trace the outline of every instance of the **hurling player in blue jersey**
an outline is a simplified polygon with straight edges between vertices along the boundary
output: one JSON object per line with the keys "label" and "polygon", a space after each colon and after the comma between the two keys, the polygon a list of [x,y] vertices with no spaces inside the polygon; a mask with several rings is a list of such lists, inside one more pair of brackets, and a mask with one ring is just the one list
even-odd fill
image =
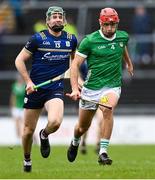
{"label": "hurling player in blue jersey", "polygon": [[[63,76],[65,72],[69,67],[70,58],[73,59],[77,44],[77,40],[75,36],[64,31],[63,30],[64,26],[66,22],[64,10],[61,7],[53,6],[49,7],[46,13],[46,24],[48,29],[35,34],[34,34],[26,44],[17,57],[15,61],[16,67],[19,72],[22,76],[25,81],[26,85],[26,93],[24,101],[24,106],[25,110],[24,117],[24,128],[23,132],[22,141],[24,153],[24,172],[30,172],[32,167],[31,156],[32,137],[37,124],[38,119],[44,105],[48,114],[48,122],[45,128],[41,130],[39,134],[41,147],[40,146],[41,155],[45,158],[49,157],[50,151],[50,145],[48,135],[55,132],[59,128],[63,118],[64,106],[63,100],[64,96],[63,89],[64,91],[64,79],[58,80],[50,84],[44,86],[35,91],[34,86],[43,82],[61,75]],[[32,60],[32,68],[29,75],[25,64],[27,60]]]}

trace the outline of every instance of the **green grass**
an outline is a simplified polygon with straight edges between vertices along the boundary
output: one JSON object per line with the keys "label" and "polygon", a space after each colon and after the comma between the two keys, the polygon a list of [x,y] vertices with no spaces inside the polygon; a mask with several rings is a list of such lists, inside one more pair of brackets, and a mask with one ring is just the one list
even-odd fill
{"label": "green grass", "polygon": [[33,164],[33,168],[31,173],[24,173],[22,170],[23,161],[22,148],[18,146],[16,146],[12,149],[8,147],[0,147],[0,178],[13,178],[18,179],[16,178],[33,179],[31,178],[40,179],[101,179],[107,178],[114,179],[125,179],[129,178],[140,179],[147,179],[155,178],[155,145],[118,145],[112,145],[109,149],[109,155],[113,160],[113,164],[110,166],[102,166],[98,165],[97,161],[98,157],[94,152],[94,147],[90,146],[88,148],[88,155],[82,155],[79,153],[77,158],[74,163],[68,163],[66,156],[67,147],[61,146],[52,146],[52,152],[49,158],[43,159],[40,154],[38,146],[33,146],[32,157]]}

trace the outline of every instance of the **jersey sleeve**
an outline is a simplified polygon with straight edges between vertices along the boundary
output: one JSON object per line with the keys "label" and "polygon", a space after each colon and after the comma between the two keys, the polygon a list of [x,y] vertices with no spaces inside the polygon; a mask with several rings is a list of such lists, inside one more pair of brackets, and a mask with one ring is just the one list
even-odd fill
{"label": "jersey sleeve", "polygon": [[36,51],[37,47],[37,40],[35,35],[33,35],[27,42],[25,46],[25,47],[30,53],[34,53]]}
{"label": "jersey sleeve", "polygon": [[72,51],[75,51],[77,47],[77,39],[75,35],[71,35],[73,36],[73,40],[72,38],[73,42],[72,45],[73,43]]}
{"label": "jersey sleeve", "polygon": [[88,39],[86,36],[81,42],[78,48],[77,53],[78,54],[83,57],[86,58],[88,56],[90,48],[90,44]]}
{"label": "jersey sleeve", "polygon": [[125,45],[127,45],[129,40],[129,34],[128,33],[124,31],[123,33],[125,34],[123,34],[125,38]]}

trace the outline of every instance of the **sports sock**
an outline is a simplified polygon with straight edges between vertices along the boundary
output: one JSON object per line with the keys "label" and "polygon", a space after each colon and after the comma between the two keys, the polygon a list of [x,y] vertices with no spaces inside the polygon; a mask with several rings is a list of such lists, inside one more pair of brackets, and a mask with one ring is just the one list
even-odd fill
{"label": "sports sock", "polygon": [[78,146],[80,143],[81,138],[76,138],[74,137],[72,141],[73,146]]}
{"label": "sports sock", "polygon": [[109,140],[107,139],[101,139],[100,142],[100,149],[99,154],[101,155],[103,153],[107,153],[107,149],[109,145]]}

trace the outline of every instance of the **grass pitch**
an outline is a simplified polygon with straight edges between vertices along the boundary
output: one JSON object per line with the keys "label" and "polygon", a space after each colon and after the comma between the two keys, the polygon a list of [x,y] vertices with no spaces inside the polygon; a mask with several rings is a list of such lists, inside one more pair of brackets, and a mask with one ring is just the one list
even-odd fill
{"label": "grass pitch", "polygon": [[148,179],[155,178],[155,145],[111,145],[109,149],[109,155],[113,160],[113,164],[110,166],[100,166],[97,162],[98,156],[95,154],[93,146],[89,146],[87,155],[81,155],[79,151],[76,161],[72,163],[68,162],[66,155],[67,147],[63,146],[53,146],[51,154],[49,158],[43,159],[40,154],[38,146],[33,146],[32,154],[32,158],[33,164],[31,173],[24,173],[22,169],[23,161],[22,148],[18,146],[13,147],[13,149],[9,147],[0,147],[0,178],[15,179],[19,178],[28,179],[33,179],[31,178],[40,179],[101,179],[108,179],[106,178],[115,179],[125,179],[129,178],[140,179]]}

